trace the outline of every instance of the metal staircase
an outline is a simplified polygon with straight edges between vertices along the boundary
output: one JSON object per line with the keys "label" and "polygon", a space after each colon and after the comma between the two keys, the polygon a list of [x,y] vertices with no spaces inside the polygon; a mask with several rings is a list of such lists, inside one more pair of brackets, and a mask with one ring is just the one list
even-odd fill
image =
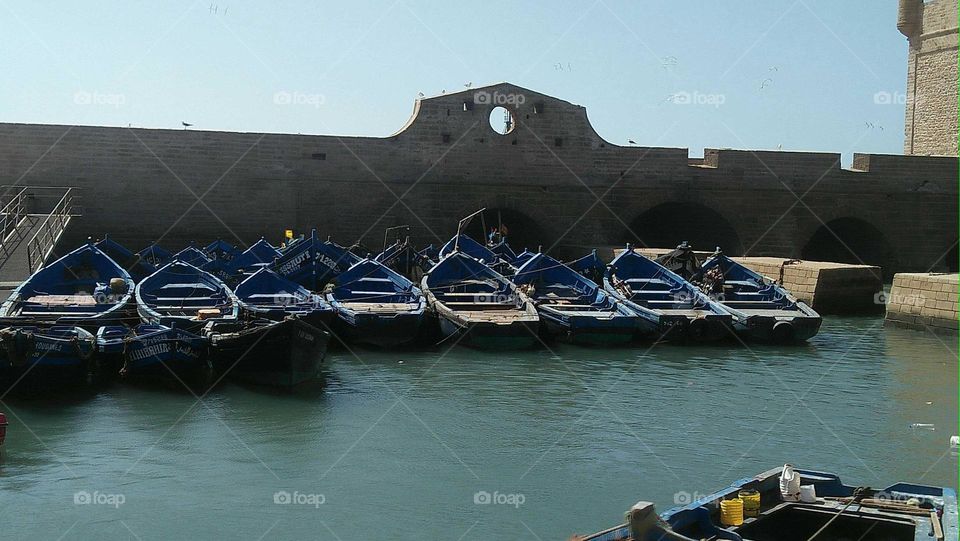
{"label": "metal staircase", "polygon": [[0,186],[0,202],[3,206],[0,215],[0,288],[20,282],[45,264],[68,226],[72,218],[79,215],[75,202],[76,188],[62,187]]}

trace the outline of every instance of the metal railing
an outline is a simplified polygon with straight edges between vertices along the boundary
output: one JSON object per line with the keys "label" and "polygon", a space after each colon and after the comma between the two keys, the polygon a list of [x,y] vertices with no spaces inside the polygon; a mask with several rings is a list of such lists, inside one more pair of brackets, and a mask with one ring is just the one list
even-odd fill
{"label": "metal railing", "polygon": [[[0,250],[4,259],[9,257],[11,240],[20,240],[18,239],[12,239],[14,231],[26,216],[25,194],[28,189],[24,187],[15,192],[10,199],[3,207],[0,211],[2,215],[2,224],[0,224]],[[8,195],[4,194],[1,198]]]}
{"label": "metal railing", "polygon": [[30,272],[32,273],[42,267],[52,252],[72,217],[74,193],[74,188],[66,188],[62,197],[38,227],[36,232],[27,244],[27,259]]}

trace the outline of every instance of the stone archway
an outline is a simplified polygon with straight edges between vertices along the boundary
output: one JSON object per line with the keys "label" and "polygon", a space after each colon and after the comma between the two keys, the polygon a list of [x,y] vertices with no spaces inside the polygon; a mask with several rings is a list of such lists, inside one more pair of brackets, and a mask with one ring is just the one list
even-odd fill
{"label": "stone archway", "polygon": [[696,250],[712,251],[719,246],[727,255],[737,256],[742,254],[744,249],[734,226],[718,212],[704,205],[693,202],[668,202],[653,207],[645,211],[632,221],[625,240],[643,246],[654,248],[672,248],[684,241],[689,242]]}
{"label": "stone archway", "polygon": [[485,243],[489,232],[491,228],[502,226],[506,229],[508,243],[518,253],[526,249],[536,251],[541,244],[545,250],[554,240],[547,237],[544,228],[533,218],[522,212],[507,208],[487,208],[482,214],[473,218],[467,227],[465,233],[479,242]]}
{"label": "stone archway", "polygon": [[885,235],[873,225],[859,218],[845,217],[831,220],[817,229],[801,250],[801,259],[856,264],[878,265],[887,269],[895,260],[895,255]]}

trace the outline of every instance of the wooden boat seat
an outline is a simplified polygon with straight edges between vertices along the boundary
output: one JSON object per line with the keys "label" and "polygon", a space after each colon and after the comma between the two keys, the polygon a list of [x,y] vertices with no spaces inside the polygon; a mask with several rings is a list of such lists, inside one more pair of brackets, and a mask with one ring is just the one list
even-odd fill
{"label": "wooden boat seat", "polygon": [[393,281],[388,278],[376,277],[363,277],[356,280],[356,282],[379,282],[392,283]]}
{"label": "wooden boat seat", "polygon": [[629,279],[622,280],[627,283],[657,284],[670,285],[671,283],[659,278],[629,278]]}
{"label": "wooden boat seat", "polygon": [[568,309],[582,309],[595,308],[594,305],[568,304],[547,303],[540,306],[563,310]]}
{"label": "wooden boat seat", "polygon": [[443,304],[458,311],[500,310],[502,310],[508,307],[515,307],[516,305],[512,302],[483,302],[479,303],[471,302],[451,302]]}
{"label": "wooden boat seat", "polygon": [[28,298],[25,302],[24,305],[57,306],[69,306],[73,305],[92,306],[97,304],[95,298],[91,295],[39,295]]}
{"label": "wooden boat seat", "polygon": [[376,303],[354,302],[346,302],[341,305],[348,309],[359,312],[385,312],[389,313],[398,312],[406,312],[417,305],[413,303]]}
{"label": "wooden boat seat", "polygon": [[489,292],[437,292],[440,294],[437,296],[450,297],[472,297],[480,295],[494,295],[498,293],[491,291]]}

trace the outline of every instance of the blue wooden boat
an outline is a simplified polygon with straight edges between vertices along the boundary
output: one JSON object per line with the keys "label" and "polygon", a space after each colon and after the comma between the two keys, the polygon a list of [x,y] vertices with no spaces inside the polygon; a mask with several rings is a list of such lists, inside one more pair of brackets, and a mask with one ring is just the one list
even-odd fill
{"label": "blue wooden boat", "polygon": [[428,271],[440,259],[439,250],[432,243],[424,248],[418,251],[418,253],[421,257],[425,259],[427,263],[425,267]]}
{"label": "blue wooden boat", "polygon": [[373,260],[386,266],[413,281],[418,283],[422,276],[435,264],[429,258],[416,250],[408,239],[399,240],[387,247],[380,253]]}
{"label": "blue wooden boat", "polygon": [[172,260],[173,254],[167,250],[154,243],[141,250],[136,254],[141,257],[141,259],[158,268]]}
{"label": "blue wooden boat", "polygon": [[588,254],[569,263],[568,266],[582,275],[599,284],[602,283],[604,275],[606,271],[606,265],[599,257],[596,250],[592,250],[590,254]]}
{"label": "blue wooden boat", "polygon": [[638,253],[629,246],[610,263],[604,278],[604,289],[642,316],[656,323],[657,327],[655,334],[658,338],[690,340],[700,342],[712,341],[731,336],[731,316],[724,308],[701,292],[698,288],[654,261]]}
{"label": "blue wooden boat", "polygon": [[274,263],[273,270],[282,276],[314,291],[322,290],[325,284],[361,259],[344,247],[330,241],[320,241],[314,229],[310,236],[297,241],[287,248],[283,253]]}
{"label": "blue wooden boat", "polygon": [[255,318],[279,321],[291,316],[295,316],[312,325],[324,329],[328,329],[334,315],[333,307],[320,295],[313,293],[302,286],[280,276],[268,268],[263,267],[244,280],[236,287],[235,293],[245,311]]}
{"label": "blue wooden boat", "polygon": [[49,327],[25,326],[0,329],[0,345],[9,364],[9,377],[12,382],[28,381],[30,387],[36,386],[81,384],[92,383],[99,377],[99,370],[95,353],[95,340],[93,335],[81,327],[56,325]]}
{"label": "blue wooden boat", "polygon": [[294,317],[280,321],[258,320],[250,322],[214,322],[204,329],[204,334],[210,341],[212,362],[215,372],[224,376],[256,384],[283,387],[293,387],[316,379],[325,356],[330,337],[329,333]]}
{"label": "blue wooden boat", "polygon": [[503,261],[507,262],[513,266],[518,267],[516,261],[518,255],[507,242],[507,238],[503,238],[494,244],[488,244],[487,248]]}
{"label": "blue wooden boat", "polygon": [[517,269],[509,262],[501,259],[499,255],[486,246],[476,241],[470,237],[464,234],[460,234],[449,240],[439,251],[439,257],[442,258],[457,251],[464,253],[495,269],[500,273],[505,275],[512,274]]}
{"label": "blue wooden boat", "polygon": [[516,348],[533,346],[538,340],[539,317],[533,303],[509,280],[482,262],[458,250],[441,259],[422,279],[422,290],[430,307],[437,315],[442,335],[447,339],[457,340],[461,344],[482,348]]}
{"label": "blue wooden boat", "polygon": [[239,313],[239,301],[227,285],[209,273],[185,262],[174,260],[137,284],[135,292],[138,312],[143,322],[181,328],[196,334],[211,320],[220,321],[237,320]]}
{"label": "blue wooden boat", "polygon": [[[819,541],[928,541],[958,539],[957,498],[954,489],[901,482],[879,490],[844,484],[836,474],[811,470],[798,470],[801,484],[812,486],[816,496],[812,501],[785,501],[780,492],[780,476],[783,468],[775,468],[751,477],[743,478],[712,494],[686,502],[658,514],[652,501],[640,501],[627,510],[625,523],[590,535],[572,537],[578,541],[698,541],[704,539],[746,541],[812,540]],[[755,491],[759,496],[758,516],[746,517],[738,525],[724,525],[721,518],[721,501],[738,499],[742,491]]]}
{"label": "blue wooden boat", "polygon": [[383,347],[397,346],[412,341],[417,335],[424,318],[426,301],[419,288],[410,280],[375,260],[366,259],[355,264],[336,278],[326,293],[326,298],[334,308],[337,316],[334,329],[337,335],[343,339]]}
{"label": "blue wooden boat", "polygon": [[547,336],[583,345],[607,345],[627,343],[640,333],[651,334],[656,328],[650,320],[642,318],[635,312],[607,294],[600,286],[559,261],[545,254],[537,254],[526,261],[517,271],[511,280],[534,301],[540,317],[541,327]]}
{"label": "blue wooden boat", "polygon": [[154,324],[140,324],[133,328],[118,326],[101,327],[96,336],[98,357],[104,360],[109,359],[109,366],[114,367],[119,375],[126,379],[170,379],[189,384],[207,381],[211,372],[208,350],[209,343],[207,339],[180,328]]}
{"label": "blue wooden boat", "polygon": [[517,267],[521,266],[528,260],[532,257],[536,255],[536,252],[532,252],[526,249],[516,256],[513,263]]}
{"label": "blue wooden boat", "polygon": [[171,260],[184,262],[199,268],[211,262],[211,259],[201,250],[191,245],[178,252],[172,256]]}
{"label": "blue wooden boat", "polygon": [[94,245],[112,259],[129,273],[134,281],[137,282],[156,271],[156,267],[152,264],[107,236]]}
{"label": "blue wooden boat", "polygon": [[261,238],[238,255],[234,256],[230,262],[225,265],[226,274],[235,280],[242,279],[243,276],[252,274],[260,268],[271,265],[281,254],[276,248],[263,238]]}
{"label": "blue wooden boat", "polygon": [[123,323],[135,318],[131,304],[134,284],[130,275],[108,256],[92,244],[86,244],[39,270],[13,291],[9,298],[0,307],[0,325],[58,325],[81,326],[93,331],[103,325]]}
{"label": "blue wooden boat", "polygon": [[230,262],[233,258],[243,252],[233,245],[221,239],[217,239],[203,248],[203,251],[208,258],[215,261],[221,261],[225,263]]}
{"label": "blue wooden boat", "polygon": [[816,335],[822,322],[821,316],[805,303],[797,299],[782,286],[718,252],[704,262],[690,280],[726,308],[733,318],[734,329],[748,339],[766,342],[783,343],[802,342]]}

